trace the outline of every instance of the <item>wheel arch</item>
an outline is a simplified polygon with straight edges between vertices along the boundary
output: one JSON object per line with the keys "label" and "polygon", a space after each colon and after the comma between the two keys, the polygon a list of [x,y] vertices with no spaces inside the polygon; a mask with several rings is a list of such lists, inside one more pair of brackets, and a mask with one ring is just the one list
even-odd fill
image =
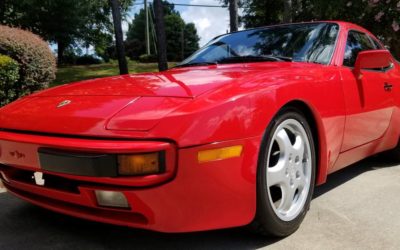
{"label": "wheel arch", "polygon": [[316,151],[317,165],[316,181],[317,185],[323,184],[326,181],[328,169],[326,147],[326,139],[323,131],[321,118],[319,116],[317,112],[313,109],[311,105],[302,100],[291,100],[283,105],[279,110],[278,113],[285,108],[292,107],[297,109],[301,111],[304,115],[306,119],[310,126],[313,136],[314,143]]}
{"label": "wheel arch", "polygon": [[[322,121],[319,114],[313,106],[302,100],[296,99],[285,102],[275,103],[276,107],[275,112],[271,115],[271,119],[267,125],[263,135],[262,146],[268,141],[264,140],[269,133],[270,129],[274,128],[275,119],[290,109],[291,107],[293,111],[297,110],[303,114],[310,127],[314,142],[316,153],[317,162],[316,170],[315,183],[316,185],[321,184],[326,180],[326,164],[322,164],[326,158],[324,151],[326,152],[326,147],[320,147],[325,143],[324,130],[322,126]],[[261,198],[262,192],[260,189],[260,184],[262,187],[262,176],[265,176],[262,170],[263,168],[260,162],[264,162],[262,157],[265,156],[262,149],[260,149],[257,173],[257,193],[256,191],[257,199],[256,213],[250,227],[263,234],[272,234],[266,228],[262,222],[264,221],[268,228],[272,225],[277,225],[276,220],[272,220],[263,213],[261,212],[265,207],[265,200]],[[287,235],[283,233],[282,235]]]}

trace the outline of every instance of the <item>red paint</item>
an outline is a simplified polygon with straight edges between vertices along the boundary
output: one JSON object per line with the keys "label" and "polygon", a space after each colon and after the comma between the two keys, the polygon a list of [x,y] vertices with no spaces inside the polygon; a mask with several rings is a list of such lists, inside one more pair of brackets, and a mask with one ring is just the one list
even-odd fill
{"label": "red paint", "polygon": [[[349,23],[339,22],[340,30],[337,46],[330,65],[293,62],[272,62],[250,63],[172,69],[166,72],[118,76],[65,85],[34,94],[0,109],[0,162],[5,165],[0,167],[12,180],[5,186],[15,195],[49,209],[79,217],[103,222],[167,232],[185,232],[238,226],[248,224],[254,217],[256,205],[256,175],[258,154],[262,136],[274,115],[285,105],[292,102],[302,102],[311,111],[317,130],[319,161],[318,184],[324,183],[328,174],[368,156],[395,147],[400,136],[400,65],[389,55],[394,67],[384,73],[362,70],[363,77],[359,79],[353,69],[342,66],[343,57],[348,30],[358,30],[372,35],[360,27]],[[24,183],[16,177],[17,170],[36,171],[40,169],[37,156],[37,149],[43,146],[84,152],[129,153],[167,150],[167,172],[163,174],[138,177],[108,178],[97,178],[48,173],[78,183],[79,194]],[[93,189],[119,190],[126,195],[132,207],[130,211],[97,207]],[[235,145],[244,145],[242,157],[201,164],[197,163],[197,152],[201,150]],[[362,65],[373,66],[385,59],[381,54],[380,59],[372,63],[373,53],[366,56]],[[385,91],[383,85],[388,82],[393,85],[392,91]],[[71,102],[63,107],[56,107],[65,99]]]}

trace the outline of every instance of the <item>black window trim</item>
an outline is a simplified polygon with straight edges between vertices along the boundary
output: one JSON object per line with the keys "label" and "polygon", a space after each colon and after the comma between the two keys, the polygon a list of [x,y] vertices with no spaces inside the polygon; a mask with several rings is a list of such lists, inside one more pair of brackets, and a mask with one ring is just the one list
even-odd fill
{"label": "black window trim", "polygon": [[[334,66],[334,63],[335,53],[338,47],[339,39],[340,36],[342,31],[342,26],[335,22],[324,22],[327,23],[331,23],[335,24],[338,28],[338,30],[336,35],[336,39],[334,45],[333,51],[330,58],[329,63],[323,65],[331,66]],[[322,23],[324,23],[323,21]]]}
{"label": "black window trim", "polygon": [[[379,41],[368,34],[366,34],[367,36],[371,41],[375,48],[375,49],[379,50],[383,49],[382,46],[382,45]],[[377,44],[381,47],[378,48],[377,49],[375,45]]]}

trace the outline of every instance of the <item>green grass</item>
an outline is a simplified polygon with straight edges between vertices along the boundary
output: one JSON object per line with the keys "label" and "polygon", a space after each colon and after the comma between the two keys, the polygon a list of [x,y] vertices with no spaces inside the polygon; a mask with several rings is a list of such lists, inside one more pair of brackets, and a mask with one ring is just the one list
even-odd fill
{"label": "green grass", "polygon": [[[111,63],[106,63],[94,65],[76,66],[63,66],[58,68],[55,81],[51,85],[51,87],[67,83],[72,82],[89,79],[98,78],[117,75],[119,74],[118,63],[116,62],[109,62]],[[128,64],[129,69],[129,73],[154,72],[158,71],[157,63],[140,63],[133,61],[129,61]],[[176,64],[174,63],[170,63],[170,67]]]}

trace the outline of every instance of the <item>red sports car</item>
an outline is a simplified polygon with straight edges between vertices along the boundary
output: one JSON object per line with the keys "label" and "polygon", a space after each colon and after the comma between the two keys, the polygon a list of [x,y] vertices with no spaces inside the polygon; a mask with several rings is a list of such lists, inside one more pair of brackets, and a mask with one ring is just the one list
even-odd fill
{"label": "red sports car", "polygon": [[9,192],[32,203],[57,212],[96,221],[165,232],[184,232],[233,227],[251,224],[260,233],[284,236],[291,234],[299,227],[309,208],[315,185],[323,184],[329,174],[364,158],[383,151],[392,150],[392,154],[400,159],[400,65],[377,38],[365,29],[353,24],[342,22],[313,22],[272,26],[241,31],[217,37],[176,67],[165,72],[127,75],[84,81],[57,87],[28,96],[0,109],[0,176]]}

